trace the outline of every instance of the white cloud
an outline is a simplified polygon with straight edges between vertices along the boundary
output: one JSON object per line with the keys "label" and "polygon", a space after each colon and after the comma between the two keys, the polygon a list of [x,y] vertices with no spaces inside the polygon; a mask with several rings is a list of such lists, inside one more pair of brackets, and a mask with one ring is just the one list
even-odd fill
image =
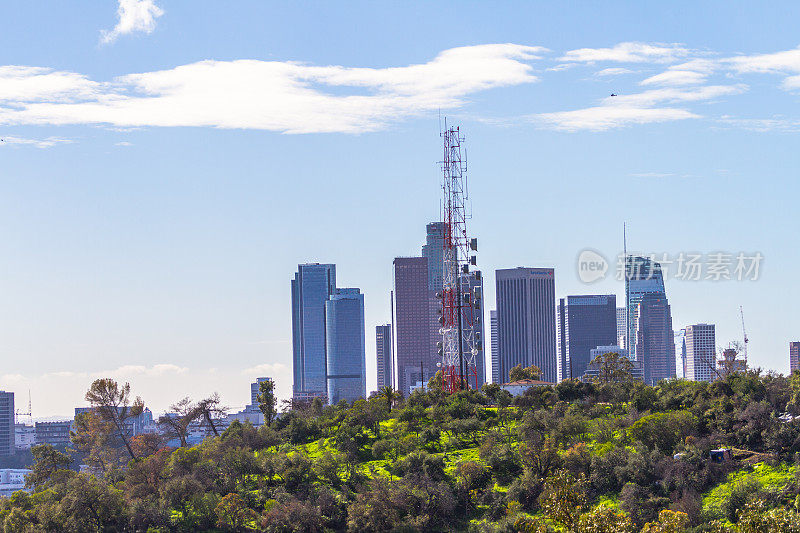
{"label": "white cloud", "polygon": [[[488,89],[537,81],[527,61],[538,58],[544,48],[509,44],[491,44],[445,50],[428,63],[392,68],[352,68],[341,66],[314,66],[293,62],[247,60],[225,61],[203,61],[167,70],[126,75],[108,83],[92,82],[79,74],[64,72],[48,73],[91,84],[91,92],[77,82],[73,92],[61,88],[51,93],[42,90],[34,100],[19,90],[4,107],[0,103],[0,124],[100,124],[121,127],[146,126],[202,126],[269,130],[287,133],[338,132],[354,133],[377,130],[404,118],[439,109],[453,109],[464,105],[471,94]],[[14,83],[26,83],[31,72],[24,70],[17,73]]]}
{"label": "white cloud", "polygon": [[571,111],[539,114],[532,117],[535,121],[546,127],[562,131],[573,132],[581,130],[596,131],[602,131],[626,126],[680,120],[700,117],[695,114],[684,109],[668,108],[653,108],[604,105]]}
{"label": "white cloud", "polygon": [[634,73],[635,71],[627,68],[617,67],[613,67],[609,68],[606,68],[594,73],[594,76],[601,77],[614,76]]}
{"label": "white cloud", "polygon": [[648,178],[665,178],[675,176],[675,173],[647,172],[643,172],[641,173],[635,173],[629,174],[633,177]]}
{"label": "white cloud", "polygon": [[6,136],[0,135],[0,147],[16,145],[28,145],[40,148],[49,148],[59,144],[69,144],[74,142],[73,140],[55,137],[50,137],[42,139],[32,139],[13,136]]}
{"label": "white cloud", "polygon": [[71,102],[96,97],[101,93],[101,84],[89,80],[86,76],[70,72],[58,71],[47,68],[12,65],[0,66],[0,106],[5,103],[24,102],[51,101]]}
{"label": "white cloud", "polygon": [[563,61],[588,62],[613,62],[644,63],[648,62],[663,63],[673,62],[690,54],[690,50],[677,44],[669,44],[630,42],[623,42],[609,48],[584,48],[568,51],[558,60]]}
{"label": "white cloud", "polygon": [[116,146],[126,147],[133,146],[133,143],[126,141],[122,141],[115,143],[115,145]]}
{"label": "white cloud", "polygon": [[706,75],[702,73],[689,70],[668,70],[668,71],[652,76],[640,82],[640,85],[680,86],[704,83],[706,79]]}
{"label": "white cloud", "polygon": [[709,86],[694,88],[666,88],[649,90],[644,92],[605,98],[599,106],[569,111],[539,114],[531,117],[533,121],[552,129],[571,132],[583,130],[594,131],[602,131],[626,126],[699,118],[701,116],[686,109],[667,107],[655,107],[661,105],[714,99],[719,96],[739,93],[745,90],[744,86]]}
{"label": "white cloud", "polygon": [[732,116],[724,115],[718,119],[718,122],[724,125],[761,133],[770,132],[792,133],[800,131],[800,120],[796,120],[779,117],[766,118],[762,119],[746,118],[737,118]]}
{"label": "white cloud", "polygon": [[101,42],[107,44],[116,40],[119,36],[138,32],[151,33],[155,28],[157,18],[163,15],[163,10],[157,6],[153,0],[118,0],[118,10],[117,8],[118,21],[115,27],[111,30],[101,30]]}

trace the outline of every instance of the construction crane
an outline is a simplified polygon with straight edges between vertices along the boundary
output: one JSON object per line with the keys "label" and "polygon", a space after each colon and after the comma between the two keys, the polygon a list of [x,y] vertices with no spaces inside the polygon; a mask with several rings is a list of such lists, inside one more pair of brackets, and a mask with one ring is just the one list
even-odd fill
{"label": "construction crane", "polygon": [[740,314],[742,326],[743,336],[743,351],[744,365],[747,369],[748,353],[748,346],[749,340],[746,332],[744,319],[743,310],[742,306],[740,304]]}

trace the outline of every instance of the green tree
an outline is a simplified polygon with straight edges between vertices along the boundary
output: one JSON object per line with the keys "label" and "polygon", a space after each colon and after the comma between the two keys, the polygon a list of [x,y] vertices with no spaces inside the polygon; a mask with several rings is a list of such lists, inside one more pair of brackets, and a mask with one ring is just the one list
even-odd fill
{"label": "green tree", "polygon": [[388,408],[391,413],[393,405],[396,400],[399,393],[393,390],[392,386],[385,386],[378,391],[379,396],[385,399]]}
{"label": "green tree", "polygon": [[578,519],[571,533],[634,533],[635,529],[633,524],[628,516],[623,513],[611,508],[603,507],[598,507],[589,512],[584,514]]}
{"label": "green tree", "polygon": [[257,400],[259,403],[259,407],[264,416],[266,426],[270,426],[275,418],[276,412],[277,399],[274,392],[274,383],[270,378],[259,383],[259,392],[257,396]]}
{"label": "green tree", "polygon": [[517,365],[510,370],[509,375],[509,381],[512,382],[522,380],[539,380],[541,375],[541,370],[536,366],[530,366],[524,369],[521,365]]}
{"label": "green tree", "polygon": [[226,528],[235,531],[245,531],[252,530],[258,515],[254,510],[248,507],[246,502],[239,494],[233,493],[229,493],[220,500],[216,507],[215,512],[217,516],[219,527]]}
{"label": "green tree", "polygon": [[686,513],[669,510],[665,510],[660,511],[657,521],[646,524],[642,530],[642,533],[681,533],[685,531],[689,525],[689,518]]}
{"label": "green tree", "polygon": [[553,476],[547,478],[541,495],[539,499],[539,504],[546,515],[552,519],[564,525],[568,530],[572,530],[583,510],[587,502],[582,479],[577,479],[565,470],[560,470]]}
{"label": "green tree", "polygon": [[633,381],[633,363],[626,357],[622,356],[616,352],[608,352],[608,353],[597,355],[590,364],[599,366],[599,370],[597,380],[600,383],[628,383]]}
{"label": "green tree", "polygon": [[188,447],[188,429],[191,423],[198,418],[201,414],[197,405],[192,402],[187,396],[170,406],[170,412],[158,418],[158,424],[163,430],[165,437],[178,439],[181,447]]}
{"label": "green tree", "polygon": [[37,488],[48,482],[56,471],[65,469],[71,464],[72,459],[69,455],[59,452],[49,444],[42,444],[31,447],[31,452],[34,458],[34,462],[31,473],[26,476],[26,487],[33,488]]}
{"label": "green tree", "polygon": [[114,379],[107,378],[94,380],[87,392],[85,398],[95,412],[105,421],[111,424],[132,459],[138,459],[130,443],[131,436],[128,421],[140,415],[144,408],[144,402],[138,397],[131,402],[130,395],[130,384],[119,385]]}

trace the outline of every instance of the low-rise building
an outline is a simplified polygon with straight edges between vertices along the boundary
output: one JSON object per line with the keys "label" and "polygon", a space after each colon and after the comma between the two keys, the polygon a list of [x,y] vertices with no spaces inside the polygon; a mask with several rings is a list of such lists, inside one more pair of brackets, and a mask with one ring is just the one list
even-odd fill
{"label": "low-rise building", "polygon": [[25,490],[25,477],[32,471],[28,469],[0,469],[0,496],[7,497],[20,490]]}
{"label": "low-rise building", "polygon": [[555,383],[545,381],[528,379],[524,379],[506,383],[501,385],[502,389],[508,392],[514,397],[522,395],[528,390],[534,387],[549,386],[555,385]]}
{"label": "low-rise building", "polygon": [[29,449],[36,444],[35,426],[26,424],[19,423],[15,425],[15,448],[19,451]]}

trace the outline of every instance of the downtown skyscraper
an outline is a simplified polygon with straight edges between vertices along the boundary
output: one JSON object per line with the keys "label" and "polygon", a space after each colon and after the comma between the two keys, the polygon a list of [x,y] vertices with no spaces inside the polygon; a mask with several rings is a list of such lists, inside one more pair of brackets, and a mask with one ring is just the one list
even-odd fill
{"label": "downtown skyscraper", "polygon": [[396,357],[396,378],[398,391],[407,396],[412,386],[419,382],[423,383],[432,377],[436,370],[436,338],[434,334],[438,331],[438,323],[434,317],[437,302],[434,291],[429,289],[428,276],[428,259],[424,257],[399,257],[394,259],[394,305]]}
{"label": "downtown skyscraper", "polygon": [[327,372],[325,303],[336,291],[336,267],[332,264],[311,263],[298,265],[298,270],[291,283],[292,299],[293,363],[293,399],[302,400],[317,397],[327,398]]}
{"label": "downtown skyscraper", "polygon": [[591,359],[591,350],[601,346],[614,346],[617,341],[617,311],[615,295],[578,295],[559,299],[558,312],[558,345],[559,381],[575,378],[581,379]]}
{"label": "downtown skyscraper", "polygon": [[393,383],[392,328],[391,324],[376,326],[376,359],[377,381],[377,391],[387,386],[392,387]]}
{"label": "downtown skyscraper", "polygon": [[672,326],[671,309],[665,291],[662,269],[659,263],[649,258],[629,255],[626,259],[625,270],[627,322],[626,348],[631,359],[643,363],[645,381],[649,384],[656,384],[659,380],[675,377],[675,354],[674,333]]}
{"label": "downtown skyscraper", "polygon": [[520,267],[512,269],[496,270],[496,291],[499,355],[499,377],[502,382],[508,381],[511,368],[518,365],[525,367],[536,365],[541,371],[541,380],[556,383],[557,376],[555,290],[554,271],[550,268],[535,268]]}
{"label": "downtown skyscraper", "polygon": [[366,396],[365,339],[364,297],[357,288],[340,288],[325,302],[327,373],[327,385],[328,401],[332,406],[342,400],[350,402]]}
{"label": "downtown skyscraper", "polygon": [[336,267],[332,264],[309,263],[298,265],[298,270],[291,282],[292,303],[293,359],[293,400],[309,400],[317,397],[335,403],[342,399],[350,401],[366,395],[364,308],[364,299],[358,288],[336,288]]}
{"label": "downtown skyscraper", "polygon": [[715,381],[717,374],[715,324],[695,324],[685,327],[685,334],[686,358],[685,378],[692,381]]}

